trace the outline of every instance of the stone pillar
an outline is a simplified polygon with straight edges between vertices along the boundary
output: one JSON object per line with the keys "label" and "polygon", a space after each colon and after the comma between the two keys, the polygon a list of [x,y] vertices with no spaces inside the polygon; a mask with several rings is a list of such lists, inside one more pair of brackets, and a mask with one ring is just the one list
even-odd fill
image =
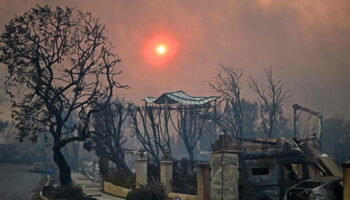
{"label": "stone pillar", "polygon": [[239,200],[239,158],[237,152],[225,152],[218,151],[212,153],[210,164],[211,164],[210,197],[211,200],[223,200],[227,199],[232,200]]}
{"label": "stone pillar", "polygon": [[161,161],[160,162],[160,178],[161,182],[165,187],[168,192],[172,191],[172,187],[173,173],[173,161],[165,160]]}
{"label": "stone pillar", "polygon": [[137,159],[136,162],[136,188],[140,188],[142,186],[146,186],[147,184],[147,167],[148,163],[147,159]]}
{"label": "stone pillar", "polygon": [[210,168],[209,163],[199,163],[197,166],[197,187],[199,200],[209,200],[210,198]]}
{"label": "stone pillar", "polygon": [[343,189],[344,187],[343,195],[343,199],[346,200],[350,200],[350,160],[342,164],[343,168]]}

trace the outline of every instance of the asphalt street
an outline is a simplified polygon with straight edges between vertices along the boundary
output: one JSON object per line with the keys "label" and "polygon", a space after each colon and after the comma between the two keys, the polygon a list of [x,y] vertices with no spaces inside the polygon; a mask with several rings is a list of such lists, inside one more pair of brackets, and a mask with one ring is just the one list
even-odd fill
{"label": "asphalt street", "polygon": [[41,179],[42,174],[38,173],[33,173],[29,172],[30,165],[21,164],[5,163],[0,163],[0,200],[26,200],[30,199],[31,192],[36,188]]}

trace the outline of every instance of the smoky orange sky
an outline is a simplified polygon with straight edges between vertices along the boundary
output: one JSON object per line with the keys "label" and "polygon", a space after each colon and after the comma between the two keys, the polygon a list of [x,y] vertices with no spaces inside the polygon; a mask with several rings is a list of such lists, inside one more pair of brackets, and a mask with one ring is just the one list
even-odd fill
{"label": "smoky orange sky", "polygon": [[[283,79],[286,87],[292,89],[293,96],[286,106],[297,103],[324,113],[328,118],[337,114],[350,118],[350,1],[346,0],[277,0],[196,0],[106,0],[102,1],[90,0],[72,1],[74,0],[46,1],[12,0],[0,0],[0,24],[1,28],[14,15],[19,15],[36,4],[45,4],[77,7],[81,10],[91,12],[95,17],[99,17],[106,26],[108,31],[108,37],[116,47],[115,51],[124,61],[119,65],[123,73],[120,77],[121,81],[132,87],[118,93],[140,104],[139,99],[148,96],[156,96],[165,91],[183,90],[192,95],[214,95],[207,82],[211,80],[220,65],[244,69],[245,81],[249,76],[262,81],[264,77],[264,68],[272,67],[275,76]],[[146,41],[158,34],[168,34],[177,42],[176,54],[164,66],[156,67],[144,57],[143,51]],[[245,82],[243,90],[243,97],[250,99],[255,98]]]}

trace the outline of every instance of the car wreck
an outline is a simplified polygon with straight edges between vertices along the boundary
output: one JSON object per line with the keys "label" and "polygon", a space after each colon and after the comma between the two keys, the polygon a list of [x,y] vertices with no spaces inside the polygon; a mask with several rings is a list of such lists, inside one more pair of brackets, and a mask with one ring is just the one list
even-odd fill
{"label": "car wreck", "polygon": [[341,183],[342,178],[336,177],[317,177],[319,178],[315,178],[304,181],[293,186],[289,189],[287,191],[283,199],[284,200],[291,200],[289,199],[298,200],[312,199],[323,200],[339,200],[343,199],[343,189]]}
{"label": "car wreck", "polygon": [[219,139],[212,145],[212,153],[210,162],[211,168],[211,180],[210,184],[211,192],[211,200],[278,200],[282,199],[286,200],[311,199],[341,199],[342,187],[340,183],[341,172],[337,167],[331,158],[319,151],[313,139],[306,139],[300,140],[294,139],[272,138],[256,138],[252,139],[240,138],[232,138],[227,135],[221,135]]}

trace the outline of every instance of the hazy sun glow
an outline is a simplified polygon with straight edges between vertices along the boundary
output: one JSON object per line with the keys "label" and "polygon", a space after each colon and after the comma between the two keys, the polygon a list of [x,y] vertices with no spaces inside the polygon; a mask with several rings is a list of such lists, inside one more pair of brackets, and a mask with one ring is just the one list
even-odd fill
{"label": "hazy sun glow", "polygon": [[145,40],[145,43],[143,44],[142,53],[143,57],[151,66],[159,68],[162,68],[168,65],[173,60],[174,60],[177,54],[178,50],[179,44],[177,40],[172,34],[168,33],[156,33],[151,36]]}
{"label": "hazy sun glow", "polygon": [[162,55],[166,53],[167,51],[167,50],[166,46],[161,44],[162,45],[158,45],[156,49],[156,52],[160,55]]}

